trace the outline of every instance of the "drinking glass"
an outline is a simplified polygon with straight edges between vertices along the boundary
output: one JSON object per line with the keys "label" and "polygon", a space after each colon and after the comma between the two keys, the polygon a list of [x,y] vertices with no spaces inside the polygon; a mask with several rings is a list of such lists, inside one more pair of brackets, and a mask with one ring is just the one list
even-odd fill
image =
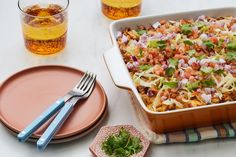
{"label": "drinking glass", "polygon": [[18,0],[18,6],[20,11],[20,15],[21,21],[24,40],[25,45],[28,50],[32,52],[37,54],[44,55],[53,54],[60,51],[65,48],[66,43],[67,29],[68,18],[67,13],[68,8],[69,4],[69,0]]}
{"label": "drinking glass", "polygon": [[129,17],[134,17],[139,15],[141,11],[141,8],[142,0],[101,0],[102,11],[105,16],[109,18],[114,20]]}

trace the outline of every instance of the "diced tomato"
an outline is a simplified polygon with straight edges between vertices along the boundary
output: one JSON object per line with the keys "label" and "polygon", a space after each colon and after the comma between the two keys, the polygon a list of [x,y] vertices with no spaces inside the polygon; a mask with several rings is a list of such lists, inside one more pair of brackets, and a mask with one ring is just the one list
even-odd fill
{"label": "diced tomato", "polygon": [[188,60],[188,57],[182,54],[175,54],[174,59],[184,59],[186,63],[186,61]]}
{"label": "diced tomato", "polygon": [[197,31],[193,31],[190,38],[193,39],[195,39],[199,37],[199,35]]}
{"label": "diced tomato", "polygon": [[199,70],[200,66],[200,64],[196,62],[193,62],[191,66],[194,70]]}
{"label": "diced tomato", "polygon": [[209,61],[208,65],[213,68],[216,66],[216,63],[210,62]]}
{"label": "diced tomato", "polygon": [[154,68],[154,73],[160,76],[163,76],[164,74],[164,69],[162,67],[158,66]]}
{"label": "diced tomato", "polygon": [[196,75],[196,71],[194,71],[191,67],[186,69],[184,74],[186,74],[183,76],[186,76],[184,77],[189,79],[191,76]]}
{"label": "diced tomato", "polygon": [[211,42],[216,43],[218,42],[218,39],[216,37],[212,37],[210,38]]}

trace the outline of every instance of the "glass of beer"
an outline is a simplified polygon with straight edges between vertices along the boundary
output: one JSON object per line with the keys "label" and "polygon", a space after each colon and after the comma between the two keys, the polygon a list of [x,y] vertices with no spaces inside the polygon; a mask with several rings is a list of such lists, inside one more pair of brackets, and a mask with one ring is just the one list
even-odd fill
{"label": "glass of beer", "polygon": [[64,49],[66,44],[67,29],[67,25],[68,21],[67,12],[69,4],[69,0],[18,0],[18,6],[20,10],[20,15],[25,45],[28,50],[36,54],[44,55],[53,54],[58,52]]}
{"label": "glass of beer", "polygon": [[111,19],[115,20],[123,18],[132,17],[134,17],[139,15],[141,11],[141,8],[142,0],[101,0],[102,11],[105,16]]}

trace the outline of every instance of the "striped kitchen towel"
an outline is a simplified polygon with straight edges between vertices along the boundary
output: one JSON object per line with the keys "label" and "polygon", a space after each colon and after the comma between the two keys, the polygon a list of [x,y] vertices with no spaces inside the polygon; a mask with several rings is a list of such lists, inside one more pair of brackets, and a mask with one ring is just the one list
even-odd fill
{"label": "striped kitchen towel", "polygon": [[135,109],[137,113],[137,117],[141,125],[140,126],[142,127],[141,131],[152,143],[157,144],[176,143],[181,143],[185,142],[186,143],[204,141],[202,140],[221,138],[229,138],[236,137],[236,123],[226,123],[219,125],[204,127],[193,129],[188,129],[184,131],[181,131],[163,134],[158,134],[152,131],[146,127],[145,123],[141,117],[139,110],[138,112],[139,108],[135,106],[137,104],[136,100],[130,92],[132,102]]}

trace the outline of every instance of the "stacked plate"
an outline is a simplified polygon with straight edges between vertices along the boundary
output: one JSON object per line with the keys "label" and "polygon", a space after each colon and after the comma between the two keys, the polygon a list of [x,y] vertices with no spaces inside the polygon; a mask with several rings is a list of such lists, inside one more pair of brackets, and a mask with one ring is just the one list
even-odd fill
{"label": "stacked plate", "polygon": [[[46,109],[49,106],[59,98],[62,97],[79,81],[83,74],[80,70],[67,67],[50,65],[52,66],[41,66],[35,67],[18,72],[7,79],[0,87],[0,120],[12,133],[17,134],[21,131]],[[89,98],[83,101],[78,102],[75,109],[51,142],[52,143],[58,143],[70,141],[83,136],[90,132],[101,123],[105,116],[107,111],[107,99],[104,90],[100,84],[96,81],[95,89]],[[39,138],[50,123],[52,121],[53,117],[51,119],[35,132],[29,140],[35,141]]]}

